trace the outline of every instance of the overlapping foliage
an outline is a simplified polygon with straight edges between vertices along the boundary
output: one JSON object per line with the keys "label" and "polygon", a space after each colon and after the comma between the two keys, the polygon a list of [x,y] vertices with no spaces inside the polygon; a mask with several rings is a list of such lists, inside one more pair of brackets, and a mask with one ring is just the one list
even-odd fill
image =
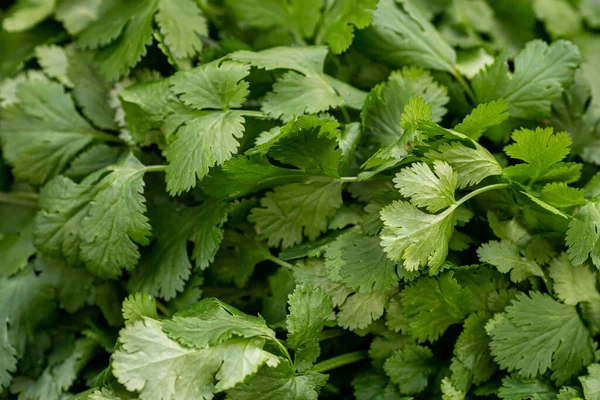
{"label": "overlapping foliage", "polygon": [[600,258],[600,3],[594,0],[18,0],[2,6],[0,40],[0,398],[119,400],[231,399],[313,400],[318,399],[397,400],[421,399],[600,400],[600,292],[597,287]]}

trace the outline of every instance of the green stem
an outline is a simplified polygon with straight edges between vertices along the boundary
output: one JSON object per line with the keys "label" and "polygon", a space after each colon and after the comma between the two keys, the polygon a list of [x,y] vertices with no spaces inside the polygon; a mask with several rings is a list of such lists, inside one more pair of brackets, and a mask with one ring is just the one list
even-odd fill
{"label": "green stem", "polygon": [[91,135],[93,136],[97,139],[104,142],[123,144],[123,142],[119,137],[102,132],[98,131],[96,131]]}
{"label": "green stem", "polygon": [[268,259],[276,264],[277,264],[287,269],[292,270],[294,269],[294,266],[291,264],[272,255],[270,255]]}
{"label": "green stem", "polygon": [[339,179],[343,182],[358,182],[358,177],[342,177]]}
{"label": "green stem", "polygon": [[358,351],[356,352],[349,353],[334,357],[316,364],[311,368],[311,372],[323,373],[333,369],[337,368],[369,358],[367,351]]}
{"label": "green stem", "polygon": [[240,114],[247,117],[252,117],[261,119],[265,119],[268,118],[267,114],[264,114],[266,113],[260,111],[244,110],[235,110]]}
{"label": "green stem", "polygon": [[285,355],[292,365],[293,365],[293,361],[286,347],[277,339],[276,338],[272,338],[278,347],[284,355]]}
{"label": "green stem", "polygon": [[461,86],[465,91],[471,100],[474,101],[476,96],[472,89],[466,80],[458,70],[454,69],[452,74],[456,79]]}
{"label": "green stem", "polygon": [[490,191],[502,189],[510,187],[511,185],[507,183],[503,183],[499,184],[489,185],[476,190],[468,194],[463,197],[455,204],[455,208],[456,208],[462,204],[480,194]]}
{"label": "green stem", "polygon": [[339,107],[345,120],[346,124],[347,124],[351,123],[351,119],[345,106],[343,105]]}
{"label": "green stem", "polygon": [[4,192],[0,192],[0,203],[4,203],[9,204],[26,207],[37,209],[39,205],[37,200],[33,198],[33,196],[28,193],[21,193],[13,192],[15,193]]}
{"label": "green stem", "polygon": [[151,166],[146,166],[145,168],[145,172],[162,172],[166,171],[167,167],[166,165],[155,165]]}
{"label": "green stem", "polygon": [[331,329],[320,332],[319,341],[323,341],[331,339],[345,335],[347,331],[343,329]]}
{"label": "green stem", "polygon": [[172,314],[170,310],[161,302],[160,301],[156,301],[157,309],[162,313],[168,318],[170,318]]}

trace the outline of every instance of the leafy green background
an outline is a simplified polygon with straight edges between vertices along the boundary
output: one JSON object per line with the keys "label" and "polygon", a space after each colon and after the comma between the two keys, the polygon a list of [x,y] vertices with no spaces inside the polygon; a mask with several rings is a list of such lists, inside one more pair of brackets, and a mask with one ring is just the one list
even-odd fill
{"label": "leafy green background", "polygon": [[419,399],[600,400],[600,292],[597,285],[600,260],[600,4],[597,0],[21,0],[2,2],[0,12],[0,398],[27,400],[313,399],[400,400]]}

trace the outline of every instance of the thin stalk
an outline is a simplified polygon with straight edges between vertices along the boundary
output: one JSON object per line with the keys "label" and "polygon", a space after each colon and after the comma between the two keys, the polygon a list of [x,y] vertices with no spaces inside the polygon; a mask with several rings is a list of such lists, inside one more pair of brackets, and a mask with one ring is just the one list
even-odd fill
{"label": "thin stalk", "polygon": [[145,172],[164,172],[167,168],[167,166],[165,165],[155,165],[151,166],[146,166],[145,168]]}
{"label": "thin stalk", "polygon": [[489,185],[476,190],[468,194],[463,197],[455,204],[455,208],[456,208],[467,201],[475,197],[480,194],[490,191],[502,189],[510,187],[510,184],[506,183],[503,183],[499,184]]}
{"label": "thin stalk", "polygon": [[368,354],[367,351],[358,351],[356,352],[349,353],[334,357],[316,364],[311,368],[311,372],[323,373],[333,369],[337,368],[360,361],[368,358]]}
{"label": "thin stalk", "polygon": [[319,341],[323,341],[331,339],[345,335],[348,331],[341,329],[331,329],[320,332]]}
{"label": "thin stalk", "polygon": [[247,117],[252,117],[261,119],[265,119],[268,118],[267,114],[264,114],[266,113],[260,111],[244,110],[235,110],[240,114]]}
{"label": "thin stalk", "polygon": [[349,124],[350,122],[351,124],[351,119],[345,106],[343,105],[339,107],[345,120],[345,123]]}
{"label": "thin stalk", "polygon": [[162,313],[168,318],[170,318],[172,314],[170,310],[161,302],[160,301],[156,301],[157,309]]}
{"label": "thin stalk", "polygon": [[270,255],[268,259],[276,264],[280,265],[281,267],[291,270],[295,269],[293,268],[295,267],[291,264],[272,255]]}
{"label": "thin stalk", "polygon": [[271,338],[276,344],[281,351],[286,357],[290,362],[292,365],[293,363],[293,361],[287,349],[279,340],[275,338]]}
{"label": "thin stalk", "polygon": [[358,177],[342,177],[339,179],[343,182],[358,182]]}
{"label": "thin stalk", "polygon": [[454,69],[453,74],[453,75],[461,86],[465,91],[471,100],[475,100],[475,95],[472,89],[466,80],[459,71],[455,70]]}
{"label": "thin stalk", "polygon": [[38,200],[35,200],[28,196],[21,197],[22,193],[16,193],[0,192],[0,203],[10,204],[18,206],[26,207],[35,209],[39,208]]}
{"label": "thin stalk", "polygon": [[119,137],[102,132],[98,131],[96,131],[91,135],[93,136],[97,139],[104,142],[117,143],[122,144],[124,143]]}

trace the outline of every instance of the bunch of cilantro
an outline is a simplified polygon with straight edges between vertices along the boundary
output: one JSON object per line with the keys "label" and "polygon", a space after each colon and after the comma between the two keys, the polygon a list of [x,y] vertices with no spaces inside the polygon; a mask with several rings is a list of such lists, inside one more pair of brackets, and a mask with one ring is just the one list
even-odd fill
{"label": "bunch of cilantro", "polygon": [[0,399],[39,400],[210,400],[423,399],[600,400],[600,289],[600,2],[594,0],[14,0],[0,5]]}

